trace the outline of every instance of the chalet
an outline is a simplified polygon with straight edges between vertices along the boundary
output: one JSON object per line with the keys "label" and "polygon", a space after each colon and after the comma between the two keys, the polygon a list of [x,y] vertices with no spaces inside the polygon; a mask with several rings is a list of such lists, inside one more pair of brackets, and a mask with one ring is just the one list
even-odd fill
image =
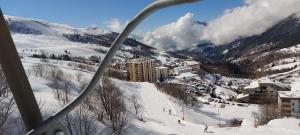
{"label": "chalet", "polygon": [[290,91],[291,89],[292,88],[288,85],[281,83],[281,82],[269,79],[263,79],[255,81],[254,81],[249,85],[244,87],[242,92],[243,92],[242,94],[238,95],[237,100],[240,102],[253,103],[257,104],[261,104],[270,102],[277,101],[278,97],[278,91]]}
{"label": "chalet", "polygon": [[278,94],[278,105],[279,113],[281,117],[293,117],[300,118],[300,91],[279,91]]}
{"label": "chalet", "polygon": [[175,78],[181,81],[189,81],[196,80],[200,80],[199,76],[196,74],[194,74],[190,72],[185,72],[187,73],[180,73],[179,75],[175,76]]}
{"label": "chalet", "polygon": [[192,71],[198,71],[200,68],[200,63],[196,61],[191,60],[187,60],[183,62],[184,66],[191,67],[192,69]]}
{"label": "chalet", "polygon": [[183,66],[179,66],[181,67],[177,67],[173,69],[173,73],[176,75],[180,75],[182,73],[187,73],[192,72],[192,68],[191,67]]}

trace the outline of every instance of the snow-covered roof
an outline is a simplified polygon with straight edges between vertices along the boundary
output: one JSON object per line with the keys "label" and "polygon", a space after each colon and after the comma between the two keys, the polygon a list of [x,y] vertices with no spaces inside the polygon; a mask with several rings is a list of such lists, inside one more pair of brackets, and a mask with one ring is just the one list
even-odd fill
{"label": "snow-covered roof", "polygon": [[300,81],[297,80],[297,81],[291,83],[291,91],[300,91]]}
{"label": "snow-covered roof", "polygon": [[185,64],[189,66],[194,65],[196,65],[200,63],[196,61],[194,61],[188,60],[190,61],[185,61]]}
{"label": "snow-covered roof", "polygon": [[193,68],[185,66],[181,66],[179,67],[175,67],[174,70],[182,70],[191,69]]}
{"label": "snow-covered roof", "polygon": [[162,66],[160,66],[156,68],[160,69],[167,69],[169,68]]}
{"label": "snow-covered roof", "polygon": [[300,98],[300,91],[278,91],[279,97],[282,98]]}
{"label": "snow-covered roof", "polygon": [[133,59],[127,62],[130,63],[136,63],[148,61],[154,61],[154,59],[146,58],[140,58],[136,59]]}
{"label": "snow-covered roof", "polygon": [[290,86],[288,85],[275,80],[272,80],[268,78],[266,78],[259,80],[259,83],[262,84],[272,84],[282,88],[290,89]]}
{"label": "snow-covered roof", "polygon": [[249,95],[249,94],[237,94],[239,95],[235,98],[240,99],[250,96]]}
{"label": "snow-covered roof", "polygon": [[275,80],[272,80],[268,78],[261,78],[263,79],[256,80],[252,82],[247,86],[244,87],[244,89],[252,89],[259,88],[260,86],[260,84],[268,84],[275,85],[282,88],[286,89],[290,89],[290,86],[288,85]]}
{"label": "snow-covered roof", "polygon": [[256,81],[251,82],[250,84],[244,87],[244,89],[252,89],[259,88],[259,81],[256,80]]}
{"label": "snow-covered roof", "polygon": [[197,97],[197,100],[204,103],[208,103],[210,101],[206,98],[202,97]]}
{"label": "snow-covered roof", "polygon": [[196,77],[199,75],[195,74],[191,73],[192,72],[188,72],[186,73],[181,73],[180,75],[176,76],[177,79],[190,78]]}

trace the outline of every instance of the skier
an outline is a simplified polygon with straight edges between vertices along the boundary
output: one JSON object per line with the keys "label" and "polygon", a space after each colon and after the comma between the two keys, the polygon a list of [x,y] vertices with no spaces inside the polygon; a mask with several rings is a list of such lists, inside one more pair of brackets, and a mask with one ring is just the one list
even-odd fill
{"label": "skier", "polygon": [[169,115],[171,115],[171,109],[169,109]]}
{"label": "skier", "polygon": [[207,133],[207,132],[208,127],[206,123],[205,126],[204,132]]}
{"label": "skier", "polygon": [[165,112],[165,107],[163,107],[163,112]]}

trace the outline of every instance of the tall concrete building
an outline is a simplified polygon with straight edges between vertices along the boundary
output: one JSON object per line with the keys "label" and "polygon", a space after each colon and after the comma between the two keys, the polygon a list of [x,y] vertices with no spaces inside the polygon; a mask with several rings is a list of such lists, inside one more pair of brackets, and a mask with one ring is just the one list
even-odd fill
{"label": "tall concrete building", "polygon": [[169,72],[167,67],[159,66],[160,67],[155,67],[156,71],[155,69],[156,73],[156,77],[155,77],[158,81],[162,82],[169,77]]}
{"label": "tall concrete building", "polygon": [[155,61],[154,59],[144,58],[137,58],[139,59],[134,59],[127,62],[128,66],[128,70],[129,76],[130,81],[139,82],[153,82],[157,81],[157,79],[155,69]]}

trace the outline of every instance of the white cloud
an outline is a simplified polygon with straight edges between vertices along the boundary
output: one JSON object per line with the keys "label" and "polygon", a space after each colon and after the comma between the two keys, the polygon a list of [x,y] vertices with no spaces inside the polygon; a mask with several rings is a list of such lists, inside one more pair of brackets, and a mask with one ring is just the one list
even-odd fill
{"label": "white cloud", "polygon": [[112,31],[117,32],[121,32],[123,29],[128,23],[128,21],[124,22],[126,23],[121,23],[119,19],[115,18],[113,18],[109,20],[104,22],[104,23],[108,29],[110,29]]}
{"label": "white cloud", "polygon": [[226,10],[221,16],[209,22],[207,26],[203,27],[203,26],[194,24],[193,13],[188,13],[184,16],[180,18],[175,22],[159,27],[152,32],[148,32],[144,38],[144,41],[146,44],[153,45],[158,48],[163,49],[170,50],[186,48],[190,47],[193,45],[202,41],[209,41],[217,45],[219,45],[231,42],[241,37],[247,37],[260,34],[264,32],[269,28],[278,23],[281,19],[285,18],[293,13],[300,11],[300,0],[245,0],[244,5],[236,8]]}
{"label": "white cloud", "polygon": [[144,42],[147,44],[152,45],[157,48],[167,50],[173,50],[186,48],[194,44],[197,44],[200,40],[200,36],[202,31],[202,27],[194,23],[193,17],[193,13],[187,13],[187,14],[182,17],[181,17],[175,22],[160,27],[151,32],[146,33],[145,37],[144,38]]}
{"label": "white cloud", "polygon": [[208,23],[208,26],[204,30],[201,39],[207,40],[212,42],[217,45],[231,42],[241,37],[247,37],[260,34],[264,32],[269,28],[277,23],[282,19],[300,10],[300,0],[245,0],[245,6],[237,7],[233,9],[225,11],[223,15]]}

